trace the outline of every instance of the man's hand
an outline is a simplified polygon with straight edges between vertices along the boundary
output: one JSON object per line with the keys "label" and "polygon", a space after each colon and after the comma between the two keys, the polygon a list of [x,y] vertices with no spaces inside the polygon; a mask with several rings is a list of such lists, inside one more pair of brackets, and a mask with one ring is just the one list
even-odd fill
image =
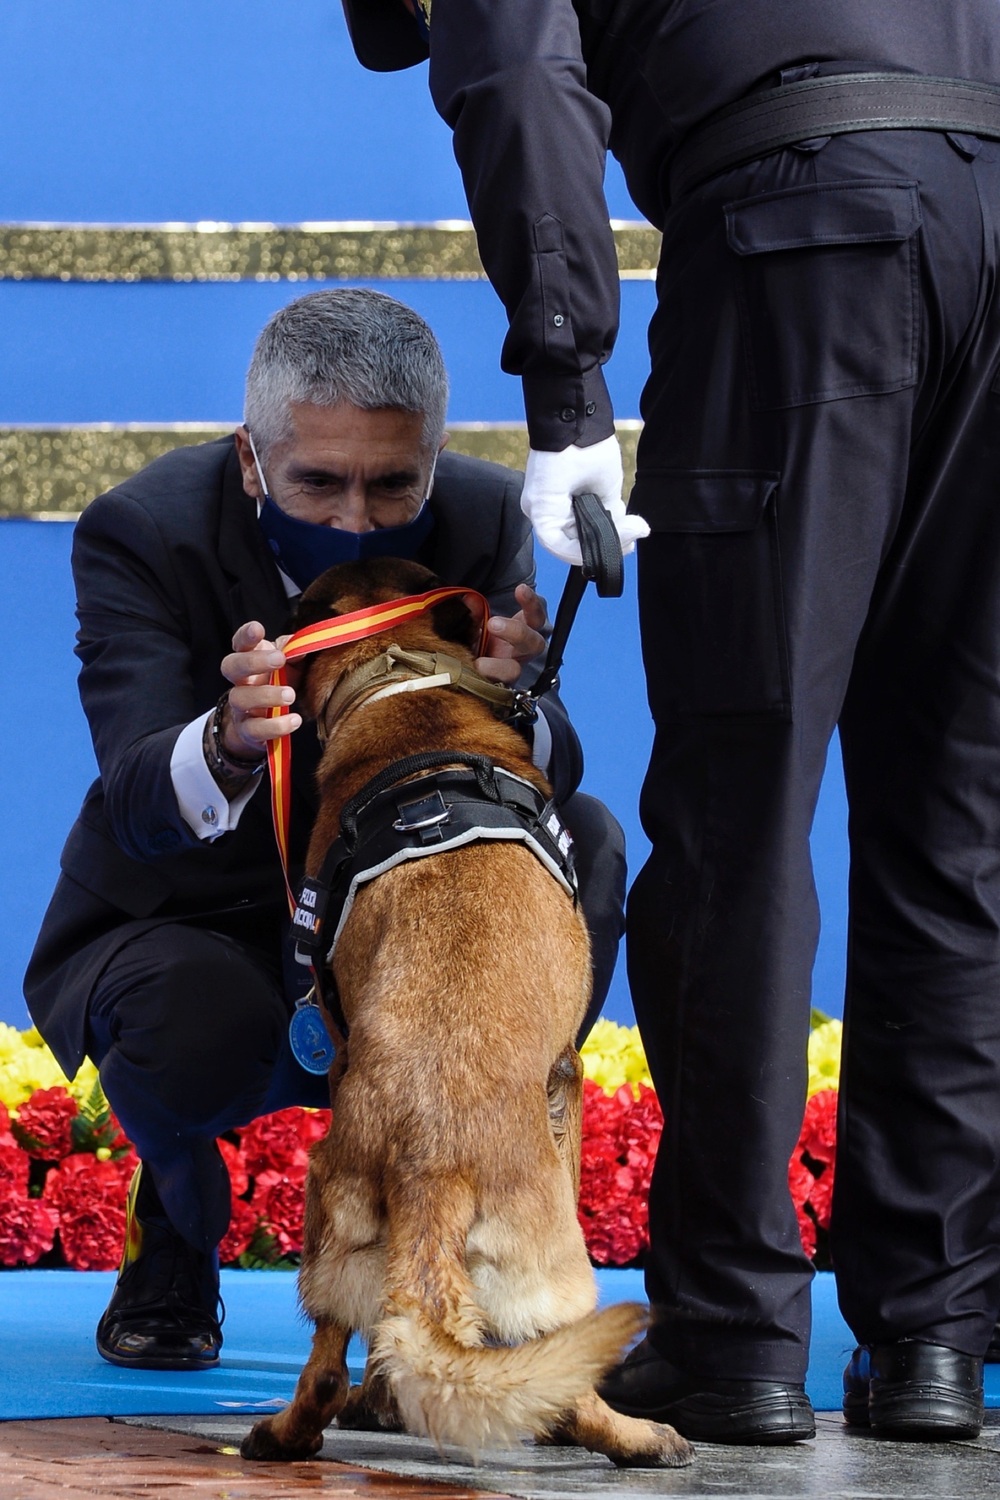
{"label": "man's hand", "polygon": [[514,617],[491,616],[487,625],[488,636],[487,655],[476,659],[475,666],[482,676],[510,685],[517,682],[523,665],[541,654],[545,648],[545,641],[541,632],[546,616],[546,602],[527,584],[517,586],[515,597],[521,609]]}
{"label": "man's hand", "polygon": [[617,438],[613,435],[588,447],[571,446],[560,452],[529,451],[520,508],[531,521],[538,542],[562,561],[572,565],[581,565],[582,557],[572,505],[573,495],[593,492],[609,513],[620,538],[623,556],[634,550],[635,541],[649,535],[649,526],[642,517],[627,514],[622,497],[623,475],[622,460]]}
{"label": "man's hand", "polygon": [[264,640],[264,626],[255,620],[240,626],[233,638],[233,650],[221,663],[222,674],[232,685],[222,720],[221,737],[225,750],[242,761],[266,754],[266,742],[289,734],[300,726],[302,719],[298,713],[286,712],[269,718],[269,710],[274,706],[288,707],[296,700],[293,687],[280,688],[269,685],[272,669],[286,665],[281,647],[290,637],[279,637],[277,643]]}

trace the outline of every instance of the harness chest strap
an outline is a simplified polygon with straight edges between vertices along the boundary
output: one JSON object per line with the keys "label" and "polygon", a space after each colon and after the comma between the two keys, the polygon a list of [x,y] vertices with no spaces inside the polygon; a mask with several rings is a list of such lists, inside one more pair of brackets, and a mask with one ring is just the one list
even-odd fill
{"label": "harness chest strap", "polygon": [[[319,875],[304,880],[293,920],[299,962],[312,966],[317,973],[329,962],[360,887],[404,862],[447,852],[476,842],[511,841],[524,844],[575,902],[578,892],[571,837],[552,801],[530,782],[478,756],[445,753],[414,757],[373,779],[345,808],[341,837],[331,846]],[[384,787],[384,775],[398,771],[400,775],[435,762],[448,762],[447,767]]]}

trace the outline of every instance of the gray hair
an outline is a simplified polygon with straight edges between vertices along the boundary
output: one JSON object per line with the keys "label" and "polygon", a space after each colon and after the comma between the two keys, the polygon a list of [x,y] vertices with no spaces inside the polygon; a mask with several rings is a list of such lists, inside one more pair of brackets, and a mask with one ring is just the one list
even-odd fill
{"label": "gray hair", "polygon": [[292,301],[268,320],[257,341],[247,375],[244,419],[261,457],[291,433],[291,403],[332,406],[345,401],[363,410],[393,408],[423,415],[423,444],[435,453],[443,436],[449,383],[440,348],[429,326],[416,312],[387,295],[367,289],[343,288],[317,291]]}

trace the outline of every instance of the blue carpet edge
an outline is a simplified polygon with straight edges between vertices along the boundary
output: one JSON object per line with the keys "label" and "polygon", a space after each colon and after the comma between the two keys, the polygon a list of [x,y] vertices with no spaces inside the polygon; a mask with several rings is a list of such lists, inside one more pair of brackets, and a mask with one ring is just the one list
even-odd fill
{"label": "blue carpet edge", "polygon": [[[113,1288],[114,1273],[27,1270],[0,1272],[0,1302],[5,1330],[5,1357],[0,1368],[0,1420],[106,1416],[254,1414],[276,1409],[289,1399],[309,1348],[310,1328],[297,1307],[294,1276],[288,1273],[231,1271],[222,1272],[222,1290],[227,1309],[223,1358],[217,1369],[198,1373],[133,1371],[110,1366],[95,1353],[94,1328]],[[842,1371],[854,1342],[838,1311],[833,1274],[819,1273],[813,1288],[814,1325],[807,1388],[817,1411],[840,1411]],[[601,1303],[645,1299],[642,1272],[631,1270],[598,1270],[597,1275]],[[986,1406],[1000,1408],[1000,1365],[986,1370]],[[364,1357],[363,1344],[355,1338],[348,1353],[353,1378],[360,1378]]]}

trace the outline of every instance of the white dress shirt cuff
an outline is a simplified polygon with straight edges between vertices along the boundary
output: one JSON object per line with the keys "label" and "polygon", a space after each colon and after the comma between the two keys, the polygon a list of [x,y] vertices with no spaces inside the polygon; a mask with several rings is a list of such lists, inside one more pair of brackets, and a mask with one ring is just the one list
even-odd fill
{"label": "white dress shirt cuff", "polygon": [[176,740],[170,762],[170,773],[181,816],[199,840],[211,842],[222,834],[236,828],[242,811],[262,779],[262,775],[255,775],[250,779],[248,787],[232,800],[227,800],[212,776],[205,762],[202,745],[206,722],[214,709],[184,727]]}

